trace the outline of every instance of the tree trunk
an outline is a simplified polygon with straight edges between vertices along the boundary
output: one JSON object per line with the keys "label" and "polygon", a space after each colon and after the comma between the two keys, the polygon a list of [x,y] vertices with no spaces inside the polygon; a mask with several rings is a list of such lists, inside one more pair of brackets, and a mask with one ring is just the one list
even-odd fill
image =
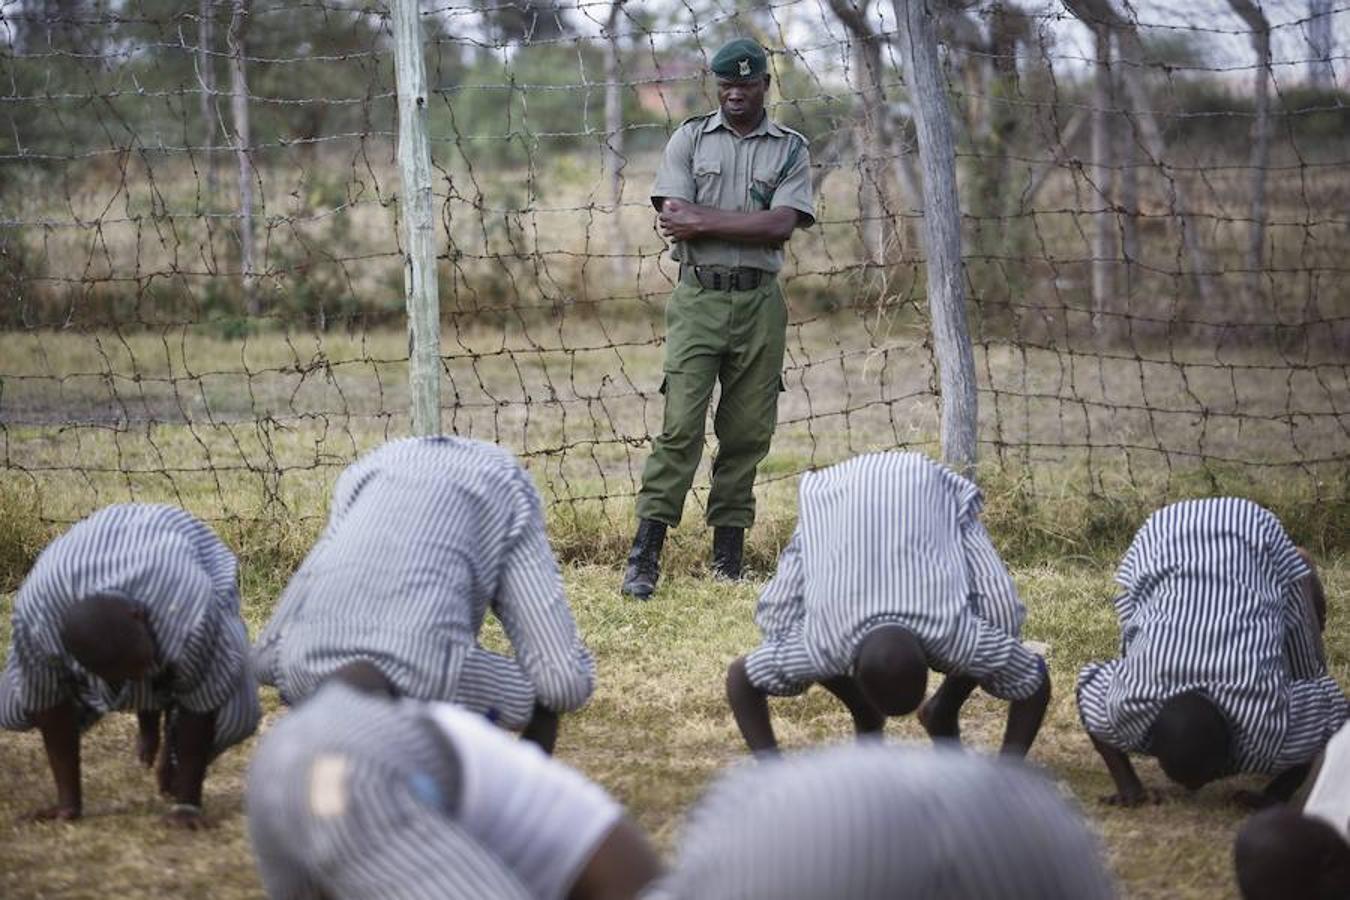
{"label": "tree trunk", "polygon": [[253,196],[252,168],[249,156],[250,139],[249,100],[246,73],[246,47],[250,0],[233,0],[233,9],[228,36],[228,43],[231,59],[232,93],[232,116],[235,133],[235,144],[238,168],[239,212],[238,236],[240,248],[241,286],[247,312],[251,316],[260,315],[261,310],[256,290],[254,263]]}
{"label": "tree trunk", "polygon": [[1228,0],[1234,10],[1252,30],[1251,40],[1257,57],[1254,88],[1255,117],[1252,124],[1250,161],[1252,184],[1249,237],[1247,251],[1246,306],[1250,322],[1260,321],[1261,316],[1262,279],[1265,266],[1264,253],[1267,178],[1270,156],[1270,123],[1271,39],[1269,22],[1253,0]]}
{"label": "tree trunk", "polygon": [[1117,13],[1108,0],[1064,0],[1065,6],[1078,18],[1095,31],[1099,25],[1108,25],[1116,37],[1122,76],[1129,105],[1132,109],[1134,123],[1153,164],[1159,168],[1167,179],[1171,195],[1171,205],[1180,221],[1183,245],[1191,260],[1196,290],[1203,308],[1212,308],[1216,298],[1211,279],[1214,269],[1200,233],[1200,222],[1189,212],[1187,190],[1179,180],[1168,173],[1164,158],[1166,148],[1161,129],[1151,111],[1151,101],[1142,74],[1144,55],[1142,43],[1134,24]]}
{"label": "tree trunk", "polygon": [[1333,7],[1333,0],[1309,0],[1309,19],[1307,23],[1307,38],[1310,50],[1309,75],[1311,84],[1317,88],[1328,89],[1334,87],[1334,71],[1332,63],[1333,43],[1332,15]]}
{"label": "tree trunk", "polygon": [[1099,341],[1109,346],[1113,341],[1119,324],[1114,278],[1116,265],[1115,216],[1112,199],[1114,170],[1112,157],[1111,112],[1112,85],[1111,56],[1111,29],[1103,23],[1095,28],[1095,66],[1091,117],[1092,175],[1093,187],[1097,196],[1090,201],[1101,209],[1095,216],[1092,246],[1091,280],[1093,329]]}
{"label": "tree trunk", "polygon": [[199,0],[199,17],[197,63],[200,92],[200,108],[203,130],[203,153],[206,183],[205,188],[206,206],[209,211],[213,209],[217,186],[217,174],[213,149],[217,134],[217,117],[215,107],[216,79],[213,48],[214,38],[214,0]]}
{"label": "tree trunk", "polygon": [[[1138,136],[1128,115],[1120,115],[1117,109],[1118,128],[1123,137],[1118,144],[1120,151],[1117,161],[1119,168],[1119,195],[1118,206],[1121,211],[1119,220],[1121,255],[1124,261],[1124,293],[1127,303],[1133,294],[1137,272],[1136,266],[1140,256],[1140,245],[1138,233],[1139,199]],[[1118,98],[1123,92],[1123,81],[1117,72],[1116,87]]]}
{"label": "tree trunk", "polygon": [[604,69],[606,82],[605,97],[605,142],[603,154],[603,167],[607,178],[612,223],[610,251],[613,255],[613,269],[615,276],[622,280],[629,277],[631,270],[622,211],[623,187],[623,170],[625,166],[623,120],[618,23],[621,9],[626,0],[612,0],[604,31]]}
{"label": "tree trunk", "polygon": [[977,397],[973,354],[966,316],[961,253],[961,216],[957,186],[950,108],[940,63],[933,15],[922,0],[893,0],[904,67],[911,87],[924,192],[924,229],[926,237],[927,287],[941,395],[941,454],[944,462],[964,475],[973,475],[977,446]]}
{"label": "tree trunk", "polygon": [[[897,175],[905,185],[903,170],[905,161],[903,141],[895,139],[886,106],[881,38],[866,19],[871,0],[828,0],[832,11],[850,33],[851,61],[861,114],[853,127],[855,151],[859,160],[859,196],[860,232],[868,261],[883,266],[887,261],[887,247],[898,245],[904,225],[894,184]],[[896,159],[895,172],[888,172],[885,160],[890,155]],[[917,194],[909,194],[913,206],[918,206]]]}

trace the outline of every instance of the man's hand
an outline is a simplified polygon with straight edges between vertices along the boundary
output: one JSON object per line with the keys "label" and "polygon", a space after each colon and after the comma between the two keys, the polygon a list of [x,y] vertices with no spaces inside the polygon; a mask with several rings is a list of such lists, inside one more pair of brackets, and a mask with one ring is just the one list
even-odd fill
{"label": "man's hand", "polygon": [[59,804],[54,806],[39,809],[22,815],[17,820],[22,823],[27,823],[51,821],[71,821],[81,818],[82,810],[77,806]]}
{"label": "man's hand", "polygon": [[687,241],[700,237],[704,230],[704,212],[702,207],[674,198],[666,198],[663,202],[662,208],[658,216],[658,224],[663,236],[676,241]]}

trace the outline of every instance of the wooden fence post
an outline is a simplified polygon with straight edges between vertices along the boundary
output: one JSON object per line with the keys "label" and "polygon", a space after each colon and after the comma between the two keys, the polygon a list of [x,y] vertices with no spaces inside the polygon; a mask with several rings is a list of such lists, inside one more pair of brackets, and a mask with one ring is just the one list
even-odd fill
{"label": "wooden fence post", "polygon": [[405,289],[409,335],[409,386],[412,432],[417,435],[440,434],[440,384],[439,299],[436,266],[436,227],[433,203],[430,151],[427,130],[428,96],[418,0],[392,0],[391,7],[395,47],[396,84],[398,99],[398,158],[401,182],[400,211],[403,226]]}
{"label": "wooden fence post", "polygon": [[943,462],[965,475],[972,474],[976,460],[977,402],[974,360],[966,314],[961,251],[961,214],[957,187],[950,106],[939,62],[933,11],[927,10],[925,0],[893,0],[903,59],[914,115],[923,186],[927,289],[941,394],[940,442]]}

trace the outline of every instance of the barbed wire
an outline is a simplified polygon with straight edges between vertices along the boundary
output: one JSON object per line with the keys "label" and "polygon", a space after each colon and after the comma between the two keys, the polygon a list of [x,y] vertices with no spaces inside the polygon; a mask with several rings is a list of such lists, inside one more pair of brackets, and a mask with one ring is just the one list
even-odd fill
{"label": "barbed wire", "polygon": [[[358,453],[409,430],[392,45],[386,8],[338,1],[79,4],[76,0],[3,0],[0,20],[0,489],[31,491],[44,519],[64,523],[117,499],[170,499],[209,519],[320,518],[327,484]],[[1311,503],[1345,502],[1350,491],[1350,295],[1344,251],[1350,190],[1350,111],[1344,80],[1350,5],[1266,2],[1264,35],[1281,46],[1264,56],[1233,5],[1004,3],[938,4],[962,195],[966,284],[979,376],[983,457],[1048,494],[1120,485],[1164,499],[1201,476],[1235,491],[1265,491],[1273,472]],[[818,220],[789,243],[783,280],[792,310],[778,432],[758,482],[765,492],[788,487],[800,472],[869,449],[936,446],[937,370],[928,341],[918,164],[891,3],[868,0],[704,0],[638,4],[523,2],[434,3],[424,7],[435,203],[439,209],[443,420],[448,430],[505,444],[527,462],[554,507],[591,506],[625,522],[661,415],[662,309],[676,276],[646,197],[666,138],[685,119],[716,107],[706,61],[723,39],[746,33],[769,46],[775,87],[769,113],[810,137]]]}

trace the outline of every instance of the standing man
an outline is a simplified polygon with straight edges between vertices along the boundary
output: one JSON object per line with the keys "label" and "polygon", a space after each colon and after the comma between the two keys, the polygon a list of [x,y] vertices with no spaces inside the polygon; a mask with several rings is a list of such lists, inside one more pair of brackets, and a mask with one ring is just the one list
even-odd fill
{"label": "standing man", "polygon": [[715,383],[721,382],[721,395],[713,423],[718,442],[706,514],[713,531],[713,570],[716,577],[739,579],[744,533],[754,520],[753,483],[757,466],[768,451],[776,423],[787,318],[786,305],[776,277],[784,262],[783,246],[795,229],[814,223],[807,140],[801,135],[768,119],[763,106],[770,82],[764,50],[752,40],[736,39],[718,50],[709,67],[717,80],[720,110],[687,120],[669,139],[651,196],[662,233],[673,242],[672,257],[680,263],[679,280],[666,309],[667,341],[661,390],[665,398],[662,431],[645,466],[637,502],[638,530],[628,560],[621,593],[644,600],[652,595],[659,576],[659,559],[667,528],[677,525],[702,451],[706,413]]}
{"label": "standing man", "polygon": [[261,713],[249,657],[248,635],[240,615],[236,557],[205,524],[176,506],[131,503],[109,506],[76,524],[44,550],[15,597],[11,650],[0,683],[0,729],[20,731],[36,728],[41,734],[57,789],[57,804],[26,816],[31,820],[71,820],[82,816],[81,733],[109,711],[136,711],[138,721],[137,757],[148,767],[158,758],[158,789],[172,800],[165,823],[192,830],[201,826],[202,783],[210,760],[255,732]]}

